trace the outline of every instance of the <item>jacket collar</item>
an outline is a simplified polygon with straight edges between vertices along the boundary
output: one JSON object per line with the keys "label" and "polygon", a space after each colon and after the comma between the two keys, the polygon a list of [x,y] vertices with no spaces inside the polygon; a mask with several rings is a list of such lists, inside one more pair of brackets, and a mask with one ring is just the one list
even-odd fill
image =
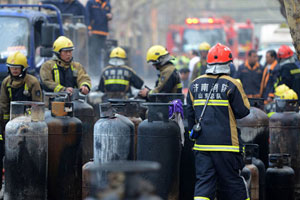
{"label": "jacket collar", "polygon": [[55,60],[56,64],[60,66],[61,67],[68,68],[72,65],[73,61],[72,61],[68,63],[67,63],[64,61],[58,58],[53,59]]}
{"label": "jacket collar", "polygon": [[257,61],[253,67],[252,69],[248,62],[248,59],[245,63],[245,67],[247,67],[250,71],[254,71],[255,70],[259,67],[259,63]]}

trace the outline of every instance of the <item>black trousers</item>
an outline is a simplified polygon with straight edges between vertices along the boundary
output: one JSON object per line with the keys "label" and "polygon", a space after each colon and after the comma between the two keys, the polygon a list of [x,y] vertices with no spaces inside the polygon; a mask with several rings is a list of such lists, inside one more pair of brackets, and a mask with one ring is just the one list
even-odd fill
{"label": "black trousers", "polygon": [[245,200],[249,199],[247,190],[246,183],[240,174],[241,171],[244,166],[242,154],[231,152],[213,152],[195,151],[196,182],[195,188],[194,199],[197,200],[214,200],[216,191],[216,187],[218,184],[218,200]]}

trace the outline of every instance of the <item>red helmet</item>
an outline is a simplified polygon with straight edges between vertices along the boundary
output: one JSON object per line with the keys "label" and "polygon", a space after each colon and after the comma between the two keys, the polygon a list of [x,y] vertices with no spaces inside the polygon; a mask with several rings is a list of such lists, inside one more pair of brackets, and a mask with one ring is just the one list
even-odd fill
{"label": "red helmet", "polygon": [[219,43],[218,43],[210,49],[207,56],[207,62],[209,65],[218,64],[224,64],[228,63],[232,61],[232,54],[230,48],[226,46]]}
{"label": "red helmet", "polygon": [[282,45],[278,50],[278,58],[279,58],[283,59],[288,58],[292,56],[293,56],[294,53],[289,46],[285,45]]}

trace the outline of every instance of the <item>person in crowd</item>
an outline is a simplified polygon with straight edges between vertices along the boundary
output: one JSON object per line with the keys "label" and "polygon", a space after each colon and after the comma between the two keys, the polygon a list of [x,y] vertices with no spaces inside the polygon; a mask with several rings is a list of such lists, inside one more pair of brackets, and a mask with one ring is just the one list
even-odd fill
{"label": "person in crowd", "polygon": [[4,154],[4,139],[5,127],[10,118],[10,101],[35,101],[42,102],[42,91],[39,82],[37,78],[29,74],[27,74],[27,70],[28,66],[27,59],[25,55],[18,51],[8,56],[6,63],[8,68],[9,75],[4,79],[1,85],[0,106],[0,141],[0,190],[2,186],[2,174],[3,162],[2,162]]}
{"label": "person in crowd", "polygon": [[278,56],[280,68],[279,77],[278,81],[279,85],[284,84],[288,86],[288,87],[296,92],[299,97],[300,93],[300,68],[295,64],[294,53],[290,47],[286,45],[282,45],[278,50],[277,54]]}
{"label": "person in crowd", "polygon": [[151,90],[149,88],[145,88],[141,90],[140,89],[139,95],[143,97],[148,97],[149,94],[156,93],[181,93],[182,91],[182,85],[180,79],[180,77],[175,67],[171,62],[172,58],[166,48],[160,45],[155,45],[151,47],[150,47],[147,52],[147,62],[152,64],[159,72],[159,76],[157,82],[156,80],[155,88]]}
{"label": "person in crowd", "polygon": [[89,67],[93,73],[97,76],[101,69],[101,64],[100,59],[104,60],[104,56],[101,52],[105,49],[105,45],[106,39],[109,34],[109,30],[108,23],[112,18],[111,7],[109,0],[88,0],[86,5],[87,21],[89,37]]}
{"label": "person in crowd", "polygon": [[98,88],[98,90],[106,94],[108,98],[120,98],[125,99],[132,94],[130,94],[130,87],[132,86],[138,89],[141,89],[144,83],[144,82],[136,73],[133,69],[125,65],[125,63],[127,56],[125,50],[120,47],[117,47],[112,50],[110,54],[110,58],[108,66],[104,68],[100,81]]}
{"label": "person in crowd", "polygon": [[263,68],[260,64],[259,65],[257,52],[254,50],[250,50],[248,53],[248,57],[246,61],[241,65],[240,65],[236,74],[236,78],[240,79],[241,82],[244,88],[246,94],[248,98],[260,98],[260,86],[262,78],[263,72]]}
{"label": "person in crowd", "polygon": [[187,100],[188,128],[191,132],[190,136],[195,142],[193,149],[195,153],[196,180],[194,196],[194,199],[215,199],[216,185],[218,185],[218,190],[220,199],[240,200],[250,200],[247,192],[246,183],[240,173],[244,165],[242,153],[243,151],[243,146],[240,139],[240,132],[237,126],[236,119],[241,119],[249,114],[250,105],[245,93],[241,85],[237,80],[230,77],[230,68],[229,64],[233,61],[231,51],[227,46],[218,43],[209,50],[207,58],[207,65],[206,74],[199,77],[193,81],[189,89]]}
{"label": "person in crowd", "polygon": [[264,68],[263,74],[261,82],[260,91],[260,95],[263,99],[264,97],[264,103],[267,104],[271,102],[273,100],[274,96],[274,86],[277,80],[278,75],[279,71],[279,66],[277,60],[277,55],[275,50],[268,50],[266,53],[266,64]]}
{"label": "person in crowd", "polygon": [[200,44],[199,47],[200,60],[197,62],[193,68],[191,79],[192,80],[196,79],[199,76],[205,74],[205,73],[207,66],[206,60],[208,52],[211,47],[209,43],[205,42],[204,42]]}
{"label": "person in crowd", "polygon": [[78,88],[82,94],[88,94],[91,88],[91,80],[84,68],[80,63],[73,61],[73,57],[72,53],[74,49],[74,45],[70,39],[64,36],[60,36],[54,41],[53,46],[54,58],[45,62],[42,66],[40,70],[40,75],[43,86],[43,89],[49,92],[60,92],[65,91],[72,95],[74,88]]}
{"label": "person in crowd", "polygon": [[189,66],[189,70],[191,73],[189,75],[189,79],[190,81],[194,80],[192,78],[192,73],[197,62],[198,63],[200,60],[199,54],[197,50],[193,50],[191,51],[190,52],[190,59]]}

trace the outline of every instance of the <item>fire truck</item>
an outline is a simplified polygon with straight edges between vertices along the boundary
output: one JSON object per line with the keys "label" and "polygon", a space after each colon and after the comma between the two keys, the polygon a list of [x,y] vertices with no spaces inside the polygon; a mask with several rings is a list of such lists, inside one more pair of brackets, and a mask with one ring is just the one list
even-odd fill
{"label": "fire truck", "polygon": [[166,46],[170,53],[175,54],[184,54],[191,50],[197,50],[199,46],[202,42],[207,42],[211,45],[215,45],[217,42],[228,45],[228,41],[226,36],[225,27],[225,22],[223,19],[215,18],[188,18],[185,20],[185,24],[181,25],[170,25],[168,29],[167,35]]}

